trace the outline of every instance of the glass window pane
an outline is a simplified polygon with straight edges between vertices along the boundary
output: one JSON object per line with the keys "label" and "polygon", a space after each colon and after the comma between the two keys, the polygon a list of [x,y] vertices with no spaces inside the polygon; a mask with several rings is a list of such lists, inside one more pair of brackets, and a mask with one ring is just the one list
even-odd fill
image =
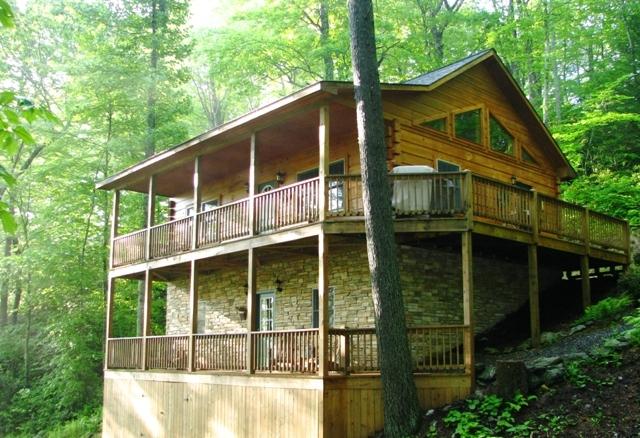
{"label": "glass window pane", "polygon": [[481,109],[455,114],[455,137],[479,143],[481,142]]}
{"label": "glass window pane", "polygon": [[430,128],[438,131],[445,132],[447,131],[446,126],[446,117],[441,118],[428,121],[422,122],[420,125],[424,127]]}
{"label": "glass window pane", "polygon": [[537,164],[536,160],[532,157],[530,153],[524,148],[522,148],[522,157],[523,161],[534,164]]}
{"label": "glass window pane", "polygon": [[492,149],[503,153],[513,155],[513,137],[509,133],[494,117],[490,117],[490,144]]}

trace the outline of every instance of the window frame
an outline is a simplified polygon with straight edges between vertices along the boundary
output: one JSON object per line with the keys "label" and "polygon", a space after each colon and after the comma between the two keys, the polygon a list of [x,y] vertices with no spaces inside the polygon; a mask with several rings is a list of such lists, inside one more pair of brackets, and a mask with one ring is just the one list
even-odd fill
{"label": "window frame", "polygon": [[[451,126],[450,119],[450,113],[442,113],[430,117],[424,118],[414,122],[414,125],[421,128],[444,135],[452,135],[450,130]],[[444,119],[445,126],[445,130],[440,130],[433,128],[429,126],[425,126],[424,123],[426,123],[443,119]]]}
{"label": "window frame", "polygon": [[[486,124],[486,108],[484,104],[480,104],[451,111],[451,135],[454,139],[476,146],[487,146],[487,136],[488,130]],[[468,112],[477,111],[475,110],[480,110],[480,118],[479,116],[480,123],[479,142],[456,136],[456,116]]]}
{"label": "window frame", "polygon": [[[319,328],[319,291],[318,287],[311,288],[311,328]],[[335,306],[336,286],[328,286],[329,294],[328,298],[329,316],[329,327],[333,327],[335,323]]]}
{"label": "window frame", "polygon": [[[488,122],[487,129],[488,147],[491,152],[502,154],[500,155],[516,158],[516,151],[518,142],[516,137],[495,114],[488,110],[487,118]],[[512,138],[511,147],[511,152],[504,152],[494,148],[491,142],[491,119],[493,119],[502,129],[505,132]]]}

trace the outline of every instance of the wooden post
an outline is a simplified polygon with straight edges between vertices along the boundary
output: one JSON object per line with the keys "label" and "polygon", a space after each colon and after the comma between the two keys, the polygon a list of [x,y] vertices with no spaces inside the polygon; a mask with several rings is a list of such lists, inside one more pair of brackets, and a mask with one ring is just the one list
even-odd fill
{"label": "wooden post", "polygon": [[115,246],[114,241],[118,234],[119,215],[120,197],[120,191],[115,189],[113,196],[113,200],[111,216],[111,230],[110,259],[109,265],[112,269],[114,266],[114,254]]}
{"label": "wooden post", "polygon": [[201,157],[197,156],[194,161],[193,186],[193,215],[191,243],[192,250],[197,249],[198,243],[199,228],[198,219],[199,218],[198,214],[201,210],[201,206],[202,200],[201,195],[200,172],[200,158]]}
{"label": "wooden post", "polygon": [[190,269],[189,305],[189,321],[190,325],[189,344],[188,371],[193,372],[195,368],[195,335],[198,331],[198,310],[199,288],[199,283],[198,262],[192,259]]}
{"label": "wooden post", "polygon": [[468,231],[473,229],[473,219],[474,215],[473,212],[474,208],[473,191],[473,175],[470,170],[466,170],[464,176],[464,206],[466,210],[466,215],[467,227]]}
{"label": "wooden post", "polygon": [[472,391],[475,384],[474,344],[474,324],[473,309],[474,305],[473,266],[472,231],[461,232],[462,281],[463,291],[463,323],[468,327],[465,333],[463,343],[465,366],[465,372],[471,375]]}
{"label": "wooden post", "polygon": [[318,236],[318,290],[319,312],[319,353],[318,357],[319,361],[318,375],[324,377],[328,376],[328,330],[329,320],[328,315],[329,311],[328,306],[328,297],[329,293],[328,282],[328,239],[323,226]]}
{"label": "wooden post", "polygon": [[151,312],[152,294],[153,280],[151,271],[147,269],[145,270],[144,291],[143,326],[142,360],[141,369],[146,370],[147,368],[147,337],[151,335]]}
{"label": "wooden post", "polygon": [[532,240],[534,244],[538,244],[539,240],[539,210],[538,193],[532,189],[532,194],[530,210],[530,218],[531,224]]}
{"label": "wooden post", "polygon": [[109,341],[112,336],[113,305],[114,300],[113,299],[115,288],[115,278],[109,277],[108,279],[107,288],[106,307],[105,311],[106,315],[105,328],[105,349],[104,370],[108,370],[109,352]]}
{"label": "wooden post", "polygon": [[582,227],[583,229],[583,236],[585,249],[585,253],[587,256],[590,255],[590,218],[589,209],[585,207],[584,211],[584,215]]}
{"label": "wooden post", "polygon": [[248,184],[249,188],[249,232],[252,237],[255,233],[255,200],[256,182],[257,164],[258,166],[257,157],[257,137],[256,133],[251,134],[250,147],[250,155],[249,176],[249,180]]}
{"label": "wooden post", "polygon": [[321,222],[325,220],[327,211],[327,196],[326,177],[329,172],[329,148],[330,126],[329,106],[325,105],[320,108],[319,113],[319,186],[319,195],[320,197],[318,205],[319,211],[319,219]]}
{"label": "wooden post", "polygon": [[537,249],[537,245],[528,245],[528,276],[529,290],[530,312],[531,342],[533,347],[536,348],[540,346],[540,320],[539,297],[538,266]]}
{"label": "wooden post", "polygon": [[583,309],[586,309],[591,303],[590,273],[589,260],[589,255],[581,255],[580,258],[581,283],[582,295],[582,303]]}
{"label": "wooden post", "polygon": [[147,225],[145,244],[145,260],[149,260],[151,257],[151,228],[154,224],[155,212],[155,175],[151,175],[149,179],[148,189],[147,210],[146,227]]}
{"label": "wooden post", "polygon": [[246,351],[246,368],[249,374],[255,374],[255,358],[252,334],[256,329],[257,306],[256,293],[257,281],[256,274],[257,262],[254,248],[250,248],[248,251],[247,289],[247,328]]}

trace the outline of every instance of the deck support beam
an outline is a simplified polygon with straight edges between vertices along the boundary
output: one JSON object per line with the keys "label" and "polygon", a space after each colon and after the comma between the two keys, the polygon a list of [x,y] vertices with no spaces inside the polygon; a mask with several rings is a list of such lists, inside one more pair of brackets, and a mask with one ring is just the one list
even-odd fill
{"label": "deck support beam", "polygon": [[249,175],[248,189],[249,203],[248,209],[249,217],[249,232],[252,237],[255,233],[255,199],[254,199],[256,188],[256,175],[258,162],[257,159],[257,135],[254,131],[251,136],[250,141],[250,152]]}
{"label": "deck support beam", "polygon": [[198,310],[199,288],[199,284],[198,261],[192,260],[190,266],[189,300],[189,327],[190,325],[189,342],[188,371],[193,372],[195,369],[195,335],[198,331]]}
{"label": "deck support beam", "polygon": [[246,358],[246,368],[249,374],[255,374],[255,369],[254,350],[253,344],[252,333],[256,328],[256,321],[257,299],[256,295],[257,279],[256,275],[257,261],[254,248],[250,248],[248,251],[247,287],[247,321]]}
{"label": "deck support beam", "polygon": [[113,195],[112,204],[111,221],[111,225],[110,236],[111,234],[110,257],[109,264],[110,268],[114,268],[114,247],[115,249],[114,241],[118,234],[119,218],[120,198],[121,190],[115,190]]}
{"label": "deck support beam", "polygon": [[143,325],[142,355],[142,362],[141,367],[143,370],[147,370],[147,337],[151,335],[151,313],[152,295],[153,279],[151,271],[149,269],[145,270],[144,289]]}
{"label": "deck support beam", "polygon": [[106,315],[105,330],[105,351],[104,370],[108,370],[109,354],[109,340],[112,336],[113,309],[115,286],[115,278],[108,278],[107,280],[106,303],[106,307],[105,311]]}
{"label": "deck support beam", "polygon": [[201,161],[199,156],[196,156],[194,160],[193,187],[193,220],[192,227],[191,246],[192,250],[197,249],[197,241],[199,233],[198,226],[198,214],[201,210],[202,199],[201,195],[200,172],[200,165]]}
{"label": "deck support beam", "polygon": [[532,347],[536,348],[540,346],[540,317],[539,294],[538,266],[537,245],[528,245],[528,281],[529,297],[530,317],[531,343]]}
{"label": "deck support beam", "polygon": [[155,174],[149,177],[148,187],[147,204],[147,211],[146,224],[147,230],[145,240],[145,260],[151,260],[151,228],[154,224],[155,216],[155,203],[156,181]]}
{"label": "deck support beam", "polygon": [[[319,332],[318,340],[319,344],[319,357],[318,375],[324,377],[328,375],[328,332],[329,320],[328,297],[329,293],[328,278],[328,237],[322,224],[318,236],[318,272]],[[324,105],[319,110],[319,126],[318,131],[319,153],[319,219],[321,223],[326,219],[327,203],[327,196],[326,177],[329,171],[330,106]]]}
{"label": "deck support beam", "polygon": [[581,255],[580,258],[581,284],[582,298],[582,306],[585,310],[591,303],[591,293],[590,276],[589,255]]}
{"label": "deck support beam", "polygon": [[462,270],[463,302],[463,322],[468,328],[465,332],[463,344],[465,367],[465,372],[471,375],[472,387],[475,381],[474,364],[474,319],[473,314],[474,300],[473,267],[472,231],[466,231],[461,233],[461,248]]}

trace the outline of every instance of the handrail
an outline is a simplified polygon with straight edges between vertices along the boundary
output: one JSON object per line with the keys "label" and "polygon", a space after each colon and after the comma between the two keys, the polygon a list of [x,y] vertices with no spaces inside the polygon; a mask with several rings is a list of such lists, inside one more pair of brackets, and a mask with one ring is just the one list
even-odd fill
{"label": "handrail", "polygon": [[316,178],[312,178],[301,181],[283,186],[276,189],[271,190],[267,192],[261,193],[254,195],[254,198],[258,198],[270,195],[271,194],[290,189],[310,183],[310,182],[319,181],[319,177],[314,177]]}

